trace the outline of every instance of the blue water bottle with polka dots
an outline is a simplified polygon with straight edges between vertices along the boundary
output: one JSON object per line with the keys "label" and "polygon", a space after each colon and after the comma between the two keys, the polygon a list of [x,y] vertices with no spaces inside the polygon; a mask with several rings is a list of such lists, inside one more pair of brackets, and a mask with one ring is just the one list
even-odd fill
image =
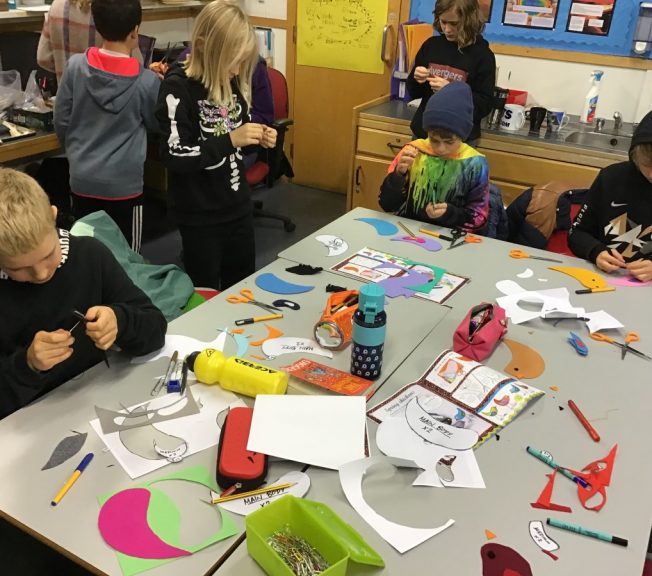
{"label": "blue water bottle with polka dots", "polygon": [[353,317],[352,342],[351,374],[375,381],[381,374],[386,327],[386,314],[384,310],[385,291],[382,286],[374,284],[366,284],[359,289],[358,308]]}

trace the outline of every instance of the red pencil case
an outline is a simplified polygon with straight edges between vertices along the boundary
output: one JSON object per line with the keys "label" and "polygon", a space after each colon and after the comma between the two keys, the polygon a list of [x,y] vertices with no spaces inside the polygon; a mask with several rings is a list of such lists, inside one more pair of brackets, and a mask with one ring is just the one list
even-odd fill
{"label": "red pencil case", "polygon": [[252,490],[264,483],[267,472],[267,455],[247,450],[248,439],[253,413],[253,408],[245,407],[236,407],[229,411],[222,428],[218,446],[216,473],[216,480],[219,486],[224,489],[230,488],[235,484],[240,483],[239,491]]}
{"label": "red pencil case", "polygon": [[471,308],[456,330],[453,337],[453,347],[454,351],[479,362],[489,357],[499,342],[507,332],[507,320],[505,312],[500,306],[487,303],[482,303]]}

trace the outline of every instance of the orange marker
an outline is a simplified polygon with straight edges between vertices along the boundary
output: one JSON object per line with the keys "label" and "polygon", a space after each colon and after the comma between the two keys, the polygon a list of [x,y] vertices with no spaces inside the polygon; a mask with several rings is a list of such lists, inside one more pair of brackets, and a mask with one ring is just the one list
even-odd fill
{"label": "orange marker", "polygon": [[577,406],[572,400],[568,400],[568,404],[570,408],[575,415],[586,430],[592,439],[596,442],[600,442],[600,437],[598,433],[592,426]]}

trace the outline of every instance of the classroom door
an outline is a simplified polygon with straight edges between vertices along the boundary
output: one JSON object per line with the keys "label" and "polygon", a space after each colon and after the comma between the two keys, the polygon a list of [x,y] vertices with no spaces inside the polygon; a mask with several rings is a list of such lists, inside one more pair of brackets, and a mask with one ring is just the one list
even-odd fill
{"label": "classroom door", "polygon": [[[375,74],[301,65],[295,65],[293,148],[293,166],[295,173],[295,183],[346,194],[349,172],[353,158],[353,107],[376,98],[389,94],[391,73],[396,53],[398,25],[409,18],[409,0],[389,0],[385,31],[384,54],[379,49],[378,56],[383,62],[383,74]],[[301,35],[301,29],[297,27],[297,35]]]}

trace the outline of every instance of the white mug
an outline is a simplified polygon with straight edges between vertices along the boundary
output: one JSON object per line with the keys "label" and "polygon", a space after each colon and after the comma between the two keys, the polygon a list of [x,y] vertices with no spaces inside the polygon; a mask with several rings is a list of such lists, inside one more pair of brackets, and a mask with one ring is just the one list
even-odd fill
{"label": "white mug", "polygon": [[552,108],[548,109],[547,120],[550,128],[553,132],[557,132],[563,128],[569,123],[569,117],[562,109]]}
{"label": "white mug", "polygon": [[526,120],[525,115],[525,110],[523,106],[515,104],[506,104],[504,108],[504,112],[500,122],[500,127],[502,130],[513,131],[519,131],[524,125]]}

